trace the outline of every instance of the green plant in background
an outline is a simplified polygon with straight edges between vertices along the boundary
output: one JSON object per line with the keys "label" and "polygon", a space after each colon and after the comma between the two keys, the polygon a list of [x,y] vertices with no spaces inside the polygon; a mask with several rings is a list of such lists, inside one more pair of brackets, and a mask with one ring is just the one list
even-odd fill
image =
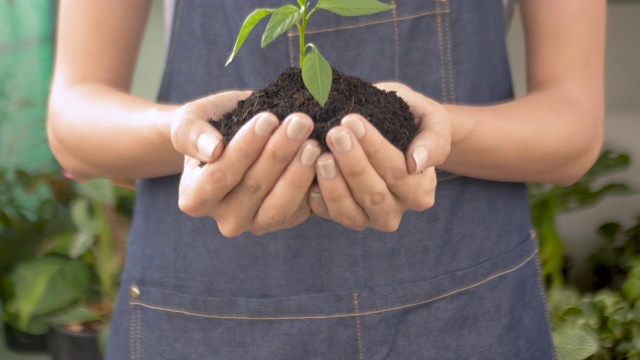
{"label": "green plant in background", "polygon": [[562,287],[558,286],[549,289],[549,305],[554,327],[554,339],[558,350],[559,359],[563,360],[591,358],[597,360],[640,359],[640,216],[637,223],[628,229],[623,229],[618,223],[606,223],[599,228],[598,233],[606,244],[589,259],[596,271],[592,290],[582,293],[574,286],[566,285]]}
{"label": "green plant in background", "polygon": [[629,157],[624,154],[619,154],[608,150],[603,152],[589,172],[573,185],[566,187],[559,187],[542,184],[529,184],[530,203],[533,223],[537,231],[539,241],[543,275],[548,286],[561,286],[565,281],[565,250],[564,243],[557,232],[556,219],[558,214],[586,207],[593,204],[609,195],[618,194],[627,194],[632,191],[626,184],[610,183],[603,185],[598,185],[598,181],[604,176],[629,167]]}
{"label": "green plant in background", "polygon": [[[44,243],[44,255],[17,264],[4,281],[5,293],[9,295],[6,302],[4,319],[19,330],[35,334],[46,332],[52,324],[71,326],[78,330],[102,331],[107,329],[117,292],[124,253],[124,241],[128,225],[125,220],[130,214],[133,195],[132,191],[113,186],[110,180],[93,180],[86,183],[76,183],[75,195],[69,203],[69,217],[74,228]],[[118,210],[123,210],[127,216],[119,216]]]}
{"label": "green plant in background", "polygon": [[394,5],[386,4],[376,0],[319,0],[313,9],[307,0],[298,0],[298,7],[290,4],[274,9],[256,9],[245,20],[241,28],[232,53],[226,64],[227,65],[233,60],[253,28],[265,17],[272,16],[263,34],[261,44],[263,48],[295,25],[299,34],[299,65],[302,70],[303,81],[308,90],[319,103],[324,106],[329,96],[332,80],[332,70],[330,64],[320,53],[315,45],[306,43],[305,38],[306,30],[309,19],[320,8],[342,16],[357,16],[373,14],[393,9]]}
{"label": "green plant in background", "polygon": [[625,184],[604,182],[601,177],[629,167],[629,156],[605,150],[590,171],[574,185],[567,187],[559,187],[536,184],[529,185],[530,201],[533,220],[538,234],[543,271],[546,282],[553,328],[554,343],[560,360],[572,360],[593,359],[604,360],[627,359],[640,359],[640,259],[640,222],[626,230],[618,223],[606,223],[598,229],[597,234],[605,243],[590,259],[594,276],[590,289],[581,290],[567,282],[565,247],[556,227],[556,218],[558,214],[587,207],[609,195],[631,194],[632,190]]}

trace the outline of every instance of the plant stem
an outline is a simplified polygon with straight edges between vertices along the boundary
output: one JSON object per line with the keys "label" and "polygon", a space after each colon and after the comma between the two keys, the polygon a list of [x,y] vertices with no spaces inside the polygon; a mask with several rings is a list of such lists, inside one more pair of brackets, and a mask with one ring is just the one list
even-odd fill
{"label": "plant stem", "polygon": [[306,28],[308,20],[307,11],[307,7],[308,3],[304,3],[306,4],[302,7],[302,15],[301,17],[302,23],[296,23],[299,33],[299,56],[300,60],[299,63],[299,67],[302,68],[304,62],[305,54],[305,36]]}

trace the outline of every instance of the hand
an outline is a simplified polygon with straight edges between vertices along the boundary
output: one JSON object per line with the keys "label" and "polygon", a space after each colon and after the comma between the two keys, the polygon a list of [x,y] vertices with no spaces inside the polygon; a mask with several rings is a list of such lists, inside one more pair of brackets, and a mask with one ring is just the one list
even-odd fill
{"label": "hand", "polygon": [[395,91],[409,104],[416,119],[419,131],[410,145],[406,156],[391,144],[364,118],[356,114],[346,116],[339,127],[332,129],[327,136],[327,143],[331,151],[320,156],[317,161],[318,185],[311,188],[309,203],[312,210],[319,216],[330,219],[355,230],[361,230],[370,227],[383,231],[395,231],[399,226],[404,212],[408,210],[423,211],[433,206],[435,199],[436,178],[435,166],[442,164],[449,153],[451,137],[451,121],[448,112],[439,104],[401,84],[394,83],[376,85],[386,91]]}
{"label": "hand", "polygon": [[[228,237],[237,236],[247,231],[257,234],[261,234],[298,225],[309,217],[308,192],[315,176],[315,161],[321,151],[318,143],[308,139],[313,129],[313,121],[304,114],[291,114],[281,124],[273,114],[263,113],[257,115],[241,128],[223,151],[219,133],[204,120],[208,118],[220,118],[223,113],[232,109],[223,106],[216,107],[215,102],[221,99],[209,97],[192,103],[176,113],[176,124],[187,124],[192,122],[192,126],[177,125],[176,140],[185,151],[184,169],[180,183],[179,198],[179,208],[192,217],[208,216],[215,219],[222,234]],[[204,133],[208,137],[204,144],[200,141]],[[200,166],[201,161],[207,162],[206,166]],[[197,123],[203,122],[207,127]]]}

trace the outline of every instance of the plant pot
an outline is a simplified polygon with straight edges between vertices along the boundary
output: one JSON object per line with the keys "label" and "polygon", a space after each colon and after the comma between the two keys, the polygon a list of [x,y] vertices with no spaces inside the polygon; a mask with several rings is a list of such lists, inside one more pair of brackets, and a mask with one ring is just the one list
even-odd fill
{"label": "plant pot", "polygon": [[13,351],[20,352],[47,352],[47,340],[48,336],[47,334],[39,335],[35,335],[19,331],[7,324],[4,324],[4,329],[6,344],[7,348]]}
{"label": "plant pot", "polygon": [[49,343],[49,351],[53,360],[102,360],[99,350],[97,336],[96,332],[92,331],[74,332],[57,325],[53,327]]}

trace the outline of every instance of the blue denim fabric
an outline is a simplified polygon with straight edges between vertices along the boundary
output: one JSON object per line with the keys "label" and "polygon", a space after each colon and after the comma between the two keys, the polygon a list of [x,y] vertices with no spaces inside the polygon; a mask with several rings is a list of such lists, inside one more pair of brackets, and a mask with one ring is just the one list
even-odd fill
{"label": "blue denim fabric", "polygon": [[[230,240],[221,236],[213,219],[193,219],[180,212],[177,206],[178,175],[140,181],[126,267],[108,348],[109,359],[554,359],[543,290],[540,281],[536,244],[531,240],[527,193],[524,184],[491,182],[439,171],[435,206],[424,213],[407,212],[398,231],[390,234],[371,230],[356,232],[316,216],[294,228],[259,237],[248,234]],[[485,104],[509,99],[512,93],[504,40],[504,12],[502,1],[449,0],[397,0],[397,11],[350,19],[318,11],[308,31],[308,37],[338,70],[373,81],[398,80],[439,101],[448,103]],[[159,100],[180,103],[229,88],[259,88],[277,77],[283,69],[297,62],[297,35],[292,31],[260,51],[260,24],[231,65],[223,68],[243,19],[255,7],[277,7],[287,0],[235,1],[178,0],[176,9],[167,66]]]}

